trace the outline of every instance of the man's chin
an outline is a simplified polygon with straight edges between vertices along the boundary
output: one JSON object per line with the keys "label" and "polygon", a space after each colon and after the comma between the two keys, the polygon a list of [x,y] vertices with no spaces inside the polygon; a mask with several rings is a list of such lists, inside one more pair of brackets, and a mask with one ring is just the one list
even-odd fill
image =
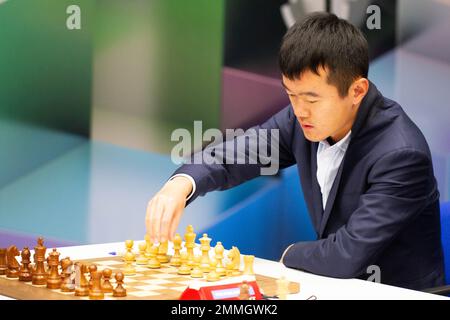
{"label": "man's chin", "polygon": [[314,135],[305,134],[304,132],[304,136],[308,141],[313,142],[319,142],[325,139],[326,138],[322,138]]}

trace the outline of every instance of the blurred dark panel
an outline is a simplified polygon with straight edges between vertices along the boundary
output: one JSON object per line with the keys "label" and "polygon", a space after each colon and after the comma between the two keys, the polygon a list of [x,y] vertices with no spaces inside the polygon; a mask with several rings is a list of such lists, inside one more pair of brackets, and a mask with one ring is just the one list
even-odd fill
{"label": "blurred dark panel", "polygon": [[[225,53],[224,62],[226,66],[271,77],[279,77],[277,58],[279,47],[283,36],[287,29],[286,22],[281,13],[281,6],[287,5],[293,17],[297,21],[301,20],[305,15],[321,7],[325,8],[329,6],[332,11],[359,27],[368,39],[370,50],[370,60],[374,59],[385,52],[395,47],[396,43],[396,14],[397,0],[384,0],[372,1],[362,0],[356,1],[342,0],[321,1],[319,0],[315,2],[300,0],[290,2],[285,0],[261,1],[255,0],[226,0]],[[369,16],[366,12],[369,5],[377,5],[381,11],[381,29],[369,30],[366,25],[366,21]]]}

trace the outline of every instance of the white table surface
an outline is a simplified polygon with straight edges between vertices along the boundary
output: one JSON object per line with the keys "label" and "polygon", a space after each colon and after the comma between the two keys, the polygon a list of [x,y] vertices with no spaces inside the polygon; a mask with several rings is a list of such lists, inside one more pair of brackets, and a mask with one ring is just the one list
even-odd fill
{"label": "white table surface", "polygon": [[[254,267],[255,273],[276,278],[284,275],[288,280],[300,283],[300,293],[287,296],[291,300],[305,300],[313,296],[320,300],[377,300],[381,299],[420,300],[426,300],[449,299],[446,297],[382,284],[356,279],[338,279],[320,276],[284,267],[281,263],[263,259],[255,258]],[[62,258],[67,256],[74,260],[99,258],[111,256],[111,251],[121,255],[125,250],[124,242],[112,243],[67,247],[58,248]],[[138,247],[137,244],[142,241],[135,241],[134,248]],[[169,245],[169,253],[173,252],[171,245]],[[6,297],[0,295],[0,299],[11,299]],[[196,252],[200,248],[195,248]]]}

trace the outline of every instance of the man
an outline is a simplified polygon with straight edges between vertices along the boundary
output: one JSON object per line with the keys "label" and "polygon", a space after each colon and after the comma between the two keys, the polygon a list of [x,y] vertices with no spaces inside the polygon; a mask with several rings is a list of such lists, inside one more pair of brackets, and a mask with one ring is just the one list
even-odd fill
{"label": "man", "polygon": [[[291,104],[255,129],[279,129],[279,164],[281,169],[297,164],[305,199],[319,240],[292,244],[286,249],[281,260],[286,266],[322,275],[343,278],[367,278],[367,266],[377,265],[381,272],[381,282],[418,290],[444,284],[443,258],[440,236],[439,194],[434,176],[429,148],[421,132],[397,103],[384,97],[368,79],[368,47],[366,39],[357,28],[332,14],[316,13],[290,28],[283,39],[279,57],[282,80]],[[210,191],[230,188],[259,175],[262,163],[254,164],[192,164],[182,166],[149,203],[146,220],[148,233],[155,241],[172,239],[186,204]]]}

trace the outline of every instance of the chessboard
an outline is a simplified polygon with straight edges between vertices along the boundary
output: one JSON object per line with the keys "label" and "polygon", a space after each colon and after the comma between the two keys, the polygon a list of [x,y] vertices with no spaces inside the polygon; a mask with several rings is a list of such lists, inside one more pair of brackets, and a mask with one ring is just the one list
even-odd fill
{"label": "chessboard", "polygon": [[[181,275],[177,274],[177,268],[173,267],[168,264],[163,264],[161,268],[157,269],[151,269],[145,266],[135,266],[136,274],[125,276],[124,285],[128,296],[120,298],[114,297],[106,292],[104,300],[177,300],[192,281],[200,281],[191,278],[189,275]],[[0,294],[6,296],[16,299],[39,300],[89,300],[89,297],[76,297],[73,292],[65,293],[58,289],[49,289],[44,285],[42,286],[34,285],[30,282],[26,282],[20,281],[16,278],[8,278],[4,275],[0,275]],[[122,257],[118,256],[110,256],[112,257],[99,258],[77,261],[87,265],[96,264],[99,272],[107,268],[114,273],[124,270],[125,264]],[[255,278],[260,289],[265,296],[275,296],[277,288],[276,279],[274,278],[256,274]],[[288,292],[292,294],[299,292],[299,283],[290,282]],[[112,277],[111,284],[115,287],[115,281]]]}

